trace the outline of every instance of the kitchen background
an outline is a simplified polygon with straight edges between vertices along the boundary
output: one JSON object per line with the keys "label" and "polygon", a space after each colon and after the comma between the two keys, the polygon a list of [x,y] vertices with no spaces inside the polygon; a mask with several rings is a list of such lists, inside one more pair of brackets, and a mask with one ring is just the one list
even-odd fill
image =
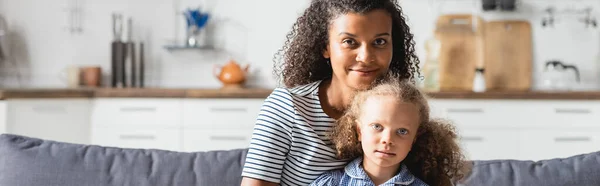
{"label": "kitchen background", "polygon": [[[181,151],[198,151],[243,148],[249,144],[254,123],[263,102],[277,84],[272,74],[273,56],[281,46],[294,21],[309,4],[309,0],[113,0],[93,1],[89,0],[0,0],[0,13],[7,24],[0,23],[0,34],[6,29],[8,34],[0,38],[3,53],[8,47],[10,56],[0,64],[0,133],[11,133],[66,142],[133,148],[152,148]],[[423,63],[425,79],[441,73],[439,81],[427,82],[425,86],[439,84],[442,91],[430,91],[432,115],[453,120],[459,131],[460,141],[470,159],[517,159],[536,160],[568,156],[600,150],[600,40],[597,20],[600,16],[600,0],[518,0],[514,11],[482,10],[481,0],[399,0],[415,36],[417,53]],[[489,22],[496,20],[526,20],[530,26],[531,46],[518,34],[493,38],[504,52],[495,57],[485,59],[485,74],[501,71],[504,78],[517,78],[511,85],[521,86],[520,82],[533,81],[525,84],[528,91],[487,91],[478,94],[471,91],[472,83],[476,82],[475,69],[483,45],[465,50],[469,45],[462,45],[473,33],[458,32],[458,37],[452,29],[442,29],[436,22],[441,15],[474,14]],[[122,13],[124,28],[128,19],[132,20],[131,40],[144,43],[144,89],[111,89],[111,43],[113,39],[113,13]],[[250,65],[245,89],[219,89],[224,85],[214,76],[213,67],[226,64],[231,60]],[[199,7],[210,16],[199,40],[202,47],[183,48],[186,36],[184,10]],[[81,66],[101,66],[103,89],[72,88],[69,75],[72,69]],[[580,83],[572,82],[574,71],[546,70],[547,62],[555,60],[576,67],[580,72]],[[570,92],[543,92],[546,82],[566,83]],[[434,31],[442,45],[437,69],[431,55],[435,44]],[[501,25],[503,29],[487,29],[486,33],[508,33],[522,27]],[[524,62],[501,59],[524,55]],[[493,78],[486,78],[486,83],[492,84]],[[443,45],[450,40],[456,45]],[[465,53],[452,53],[454,48]],[[496,61],[493,69],[490,61]]]}
{"label": "kitchen background", "polygon": [[[5,64],[1,69],[2,87],[65,87],[66,83],[60,75],[70,65],[98,65],[102,67],[107,83],[110,66],[110,43],[113,39],[111,13],[121,12],[125,19],[131,17],[133,21],[133,40],[146,43],[146,84],[151,87],[206,88],[220,87],[220,83],[212,74],[213,65],[226,63],[231,58],[242,64],[250,64],[248,86],[273,87],[277,84],[272,75],[273,54],[278,50],[295,19],[308,4],[309,0],[268,0],[254,1],[232,0],[118,0],[95,1],[89,0],[68,0],[50,1],[28,0],[0,0],[0,13],[5,17],[9,30],[10,43],[17,64]],[[533,49],[533,90],[540,86],[544,63],[550,60],[559,60],[577,66],[581,73],[582,85],[576,88],[584,90],[600,88],[599,28],[590,26],[581,21],[586,15],[582,13],[556,13],[553,27],[543,27],[542,22],[547,15],[544,11],[551,6],[559,10],[581,10],[587,7],[591,8],[591,18],[596,19],[600,11],[600,2],[589,0],[519,0],[517,10],[508,12],[496,11],[482,11],[480,0],[400,0],[401,4],[408,18],[417,43],[417,51],[422,60],[425,54],[424,43],[433,33],[436,18],[442,14],[461,13],[475,13],[487,21],[498,19],[525,19],[531,22]],[[183,45],[185,35],[183,9],[200,6],[212,16],[205,31],[207,45],[218,48],[220,52],[209,50],[166,50],[165,46],[178,42]],[[81,32],[70,32],[71,27],[81,28]],[[22,81],[15,81],[18,73],[22,75]],[[72,23],[72,19],[79,20],[80,24]]]}

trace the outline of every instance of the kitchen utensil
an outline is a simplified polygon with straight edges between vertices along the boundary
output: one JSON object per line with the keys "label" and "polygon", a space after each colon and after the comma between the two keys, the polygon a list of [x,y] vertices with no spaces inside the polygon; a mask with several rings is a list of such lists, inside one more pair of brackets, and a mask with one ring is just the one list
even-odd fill
{"label": "kitchen utensil", "polygon": [[502,21],[492,21],[485,23],[485,58],[485,77],[487,90],[498,91],[526,91],[530,90],[532,82],[532,50],[531,27],[529,21],[509,20]]}
{"label": "kitchen utensil", "polygon": [[144,82],[145,78],[144,79],[145,73],[145,69],[144,44],[143,42],[140,42],[139,59],[139,87],[143,87],[145,86]]}
{"label": "kitchen utensil", "polygon": [[[133,39],[133,27],[132,18],[128,18],[127,21],[127,37],[125,43],[124,41],[125,47],[125,51],[125,72],[124,76],[126,80],[124,86],[133,87],[137,86],[136,85],[135,80],[135,67],[136,69],[135,60],[135,54],[136,56],[135,47],[135,43]],[[127,69],[129,69],[129,76],[127,76]]]}
{"label": "kitchen utensil", "polygon": [[69,66],[60,71],[59,76],[59,77],[62,81],[66,82],[68,88],[76,88],[80,86],[81,82],[81,71],[80,67],[76,66]]}
{"label": "kitchen utensil", "polygon": [[8,31],[9,33],[5,19],[0,15],[0,61],[4,61],[8,60],[9,53],[8,38]]}
{"label": "kitchen utensil", "polygon": [[99,87],[101,84],[101,80],[102,74],[101,67],[97,66],[91,66],[87,67],[82,67],[81,70],[81,75],[83,83],[83,85],[87,86],[88,87]]}
{"label": "kitchen utensil", "polygon": [[226,88],[239,88],[245,83],[246,77],[249,67],[249,65],[245,65],[243,68],[234,61],[235,60],[230,60],[228,63],[223,66],[219,65],[215,65],[213,68],[213,73],[216,77],[218,79],[223,83],[225,89]]}
{"label": "kitchen utensil", "polygon": [[511,11],[515,10],[516,4],[516,0],[499,0],[499,8],[504,11]]}
{"label": "kitchen utensil", "polygon": [[473,80],[475,73],[474,69],[482,63],[482,39],[483,29],[481,29],[482,21],[479,17],[466,14],[459,14],[455,15],[445,15],[438,17],[436,25],[435,36],[439,41],[441,45],[439,53],[439,91],[472,91]]}
{"label": "kitchen utensil", "polygon": [[580,76],[579,71],[577,67],[573,65],[569,65],[557,60],[547,61],[542,75],[543,85],[542,89],[546,90],[557,91],[566,90],[570,90],[578,84],[580,83]]}
{"label": "kitchen utensil", "polygon": [[496,7],[497,2],[496,1],[498,0],[482,0],[482,9],[485,11],[494,10]]}
{"label": "kitchen utensil", "polygon": [[112,78],[111,87],[126,87],[125,68],[126,46],[124,42],[122,42],[122,30],[123,32],[122,23],[122,15],[117,13],[112,14],[113,22],[113,37],[114,35],[113,41],[111,45],[111,54],[112,58],[111,67],[111,80]]}

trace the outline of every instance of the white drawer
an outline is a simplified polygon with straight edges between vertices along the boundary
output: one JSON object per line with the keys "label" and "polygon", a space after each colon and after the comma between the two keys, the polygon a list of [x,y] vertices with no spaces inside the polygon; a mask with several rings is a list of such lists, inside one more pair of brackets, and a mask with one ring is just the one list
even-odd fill
{"label": "white drawer", "polygon": [[571,131],[547,129],[548,130],[522,130],[520,137],[520,142],[519,151],[523,159],[536,160],[559,158],[563,158],[575,155],[593,152],[600,151],[600,130],[592,131],[581,131],[571,130]]}
{"label": "white drawer", "polygon": [[141,126],[181,126],[181,112],[182,108],[180,99],[154,99],[116,98],[109,98],[105,99],[95,99],[92,115],[92,126],[123,126],[128,125]]}
{"label": "white drawer", "polygon": [[518,136],[519,138],[518,130],[510,129],[512,130],[492,129],[487,130],[477,129],[465,129],[459,130],[460,142],[463,151],[467,159],[474,160],[510,159],[518,159],[518,143],[519,145]]}
{"label": "white drawer", "polygon": [[463,127],[476,128],[505,127],[518,126],[515,123],[515,117],[506,117],[510,114],[519,113],[518,109],[513,108],[512,103],[507,103],[503,101],[485,100],[487,101],[475,100],[430,100],[431,114],[435,117],[440,117],[451,120],[455,125]]}
{"label": "white drawer", "polygon": [[226,150],[242,148],[248,148],[252,134],[252,129],[246,130],[186,130],[183,132],[184,136],[183,141],[183,150],[187,152],[207,151],[218,150]]}
{"label": "white drawer", "polygon": [[591,128],[600,129],[600,101],[546,101],[540,102],[528,102],[529,107],[535,108],[535,112],[529,116],[533,121],[527,124],[531,127],[558,128],[562,129],[585,128]]}
{"label": "white drawer", "polygon": [[186,128],[191,128],[230,129],[238,129],[242,128],[249,129],[253,128],[254,124],[264,100],[265,99],[193,99],[185,100],[183,104],[183,123]]}
{"label": "white drawer", "polygon": [[15,99],[8,101],[7,110],[8,110],[6,132],[9,133],[50,140],[73,143],[85,144],[89,143],[89,134],[90,128],[89,124],[90,116],[90,102],[86,99]]}
{"label": "white drawer", "polygon": [[180,130],[174,129],[137,129],[129,127],[121,128],[106,128],[96,127],[92,129],[92,144],[97,145],[114,147],[127,148],[150,149],[157,149],[177,151],[181,150],[181,134]]}

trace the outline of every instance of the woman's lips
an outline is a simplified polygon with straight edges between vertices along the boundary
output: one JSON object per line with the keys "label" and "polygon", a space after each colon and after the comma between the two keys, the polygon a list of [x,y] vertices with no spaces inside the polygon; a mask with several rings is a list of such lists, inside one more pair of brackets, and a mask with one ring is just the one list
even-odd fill
{"label": "woman's lips", "polygon": [[352,69],[349,71],[356,73],[361,76],[369,76],[374,75],[377,71],[377,69]]}

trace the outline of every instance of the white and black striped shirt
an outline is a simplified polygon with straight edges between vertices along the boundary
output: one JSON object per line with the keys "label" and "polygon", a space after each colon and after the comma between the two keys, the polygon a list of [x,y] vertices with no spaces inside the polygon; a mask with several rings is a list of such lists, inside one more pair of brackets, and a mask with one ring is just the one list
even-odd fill
{"label": "white and black striped shirt", "polygon": [[278,183],[282,185],[308,185],[325,171],[341,168],[350,160],[338,160],[335,156],[335,151],[330,140],[326,135],[333,125],[335,120],[326,115],[322,109],[318,95],[320,81],[290,89],[280,88],[275,89],[263,104],[255,125],[243,171],[242,176]]}

